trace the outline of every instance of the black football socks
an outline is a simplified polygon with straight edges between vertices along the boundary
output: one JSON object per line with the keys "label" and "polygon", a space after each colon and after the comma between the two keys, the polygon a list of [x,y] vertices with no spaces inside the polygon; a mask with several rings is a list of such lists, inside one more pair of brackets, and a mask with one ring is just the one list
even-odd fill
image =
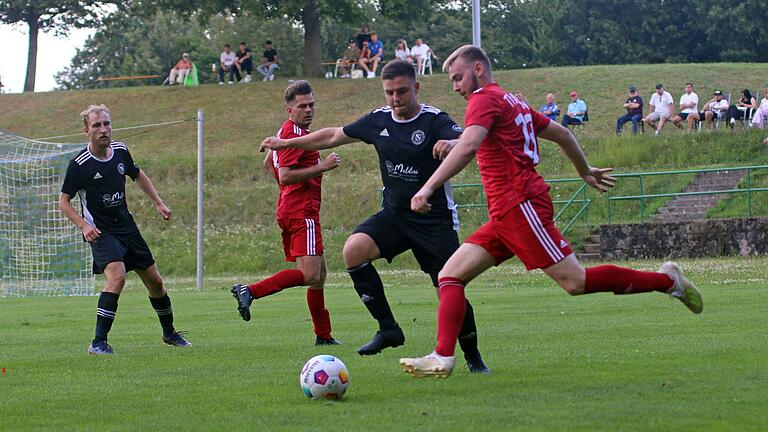
{"label": "black football socks", "polygon": [[347,270],[353,282],[356,291],[371,315],[379,322],[379,326],[381,331],[393,330],[398,328],[384,292],[383,284],[378,273],[372,263],[367,262]]}
{"label": "black football socks", "polygon": [[107,340],[107,337],[114,321],[118,304],[119,294],[107,292],[101,292],[98,302],[97,309],[97,316],[94,343]]}
{"label": "black football socks", "polygon": [[175,330],[173,324],[173,313],[170,299],[167,293],[163,297],[157,298],[149,297],[150,302],[158,317],[163,330],[163,334],[167,336],[173,334]]}
{"label": "black football socks", "polygon": [[476,324],[472,306],[467,299],[466,302],[466,310],[464,320],[459,334],[458,341],[463,352],[467,354],[473,354],[478,353],[478,345]]}

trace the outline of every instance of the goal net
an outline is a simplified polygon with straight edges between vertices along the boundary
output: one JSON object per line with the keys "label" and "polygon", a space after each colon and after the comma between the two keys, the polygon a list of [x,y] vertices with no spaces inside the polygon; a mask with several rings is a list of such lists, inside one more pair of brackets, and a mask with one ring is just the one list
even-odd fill
{"label": "goal net", "polygon": [[[89,247],[83,240],[80,232],[60,211],[58,205],[59,194],[69,160],[83,148],[85,144],[60,144],[27,139],[0,129],[0,297],[92,295],[96,293],[94,277],[91,272],[91,261]],[[74,197],[72,205],[79,209],[79,197]]]}

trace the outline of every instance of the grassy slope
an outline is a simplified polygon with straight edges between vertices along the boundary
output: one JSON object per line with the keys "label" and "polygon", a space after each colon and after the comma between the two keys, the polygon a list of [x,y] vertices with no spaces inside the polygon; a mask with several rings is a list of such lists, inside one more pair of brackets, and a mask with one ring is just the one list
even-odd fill
{"label": "grassy slope", "polygon": [[[3,299],[0,325],[3,330],[0,367],[7,368],[7,375],[0,375],[0,430],[316,430],[332,428],[343,430],[528,430],[660,430],[755,431],[768,429],[768,377],[764,303],[755,300],[765,295],[767,257],[697,260],[684,262],[690,277],[699,282],[705,297],[705,313],[694,317],[680,304],[656,293],[632,296],[594,295],[571,299],[540,272],[526,273],[516,264],[493,269],[474,283],[467,293],[475,306],[483,352],[493,372],[490,377],[471,376],[461,368],[448,380],[413,380],[398,370],[399,356],[425,354],[433,345],[436,300],[425,276],[412,272],[384,273],[390,300],[408,338],[406,346],[364,359],[353,351],[372,334],[375,325],[349,287],[347,275],[331,274],[327,294],[336,336],[346,344],[319,350],[314,347],[302,288],[290,290],[254,303],[254,321],[245,324],[237,317],[233,300],[225,290],[181,291],[186,282],[170,279],[178,327],[190,331],[191,350],[170,349],[160,343],[157,324],[143,290],[133,277],[123,297],[111,338],[118,356],[98,359],[84,354],[92,333],[94,298]],[[351,388],[342,403],[308,402],[298,386],[298,373],[305,360],[324,351],[339,356],[351,370]],[[635,262],[638,267],[652,270],[656,263]]]}
{"label": "grassy slope", "polygon": [[[89,103],[105,103],[111,107],[116,128],[193,117],[197,107],[205,108],[206,170],[206,270],[212,274],[272,270],[283,266],[277,245],[278,233],[273,219],[276,185],[260,169],[263,155],[255,150],[262,137],[273,134],[285,118],[281,100],[285,80],[239,86],[207,86],[169,89],[156,87],[14,95],[0,95],[0,126],[30,138],[79,132],[82,126],[76,114]],[[522,90],[535,106],[552,90],[563,104],[568,90],[577,88],[590,107],[590,126],[577,133],[593,165],[614,166],[621,172],[766,163],[768,156],[759,142],[760,133],[754,132],[685,135],[669,128],[670,133],[657,139],[649,136],[613,138],[612,131],[629,83],[637,84],[647,99],[655,82],[665,82],[677,99],[684,82],[693,80],[702,100],[716,88],[736,93],[745,86],[755,89],[762,84],[763,64],[716,64],[712,65],[652,65],[575,67],[496,72],[496,79],[509,90]],[[129,192],[130,204],[165,274],[188,275],[194,271],[195,175],[196,130],[193,122],[142,133],[133,130],[115,134],[115,139],[125,139],[135,157],[152,178],[164,198],[174,211],[173,223],[163,223],[135,186]],[[330,268],[340,269],[340,248],[351,228],[378,208],[379,173],[372,149],[358,143],[339,150],[344,166],[327,175],[324,190],[323,226]],[[313,129],[349,123],[366,111],[385,103],[378,80],[315,80],[315,87],[319,106]],[[465,102],[451,91],[445,74],[423,79],[421,100],[443,108],[462,123]],[[539,169],[547,178],[572,177],[575,173],[555,145],[542,146],[543,162]],[[598,199],[589,211],[591,222],[605,221],[606,206]],[[637,211],[637,205],[614,210],[621,220],[632,220]],[[478,181],[475,167],[460,174],[458,183]],[[664,179],[658,187],[679,189],[684,179]],[[625,195],[638,187],[628,180],[621,186]],[[466,236],[475,223],[471,218],[463,231]],[[566,189],[555,194],[569,196]]]}

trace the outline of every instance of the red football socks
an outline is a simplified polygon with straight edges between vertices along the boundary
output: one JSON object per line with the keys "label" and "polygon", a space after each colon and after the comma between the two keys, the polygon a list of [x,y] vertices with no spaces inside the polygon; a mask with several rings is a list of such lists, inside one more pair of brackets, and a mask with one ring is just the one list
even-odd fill
{"label": "red football socks", "polygon": [[292,269],[290,270],[283,270],[275,274],[268,278],[249,286],[250,292],[254,299],[258,299],[281,291],[286,288],[297,286],[301,286],[305,284],[303,271]]}
{"label": "red football socks", "polygon": [[331,339],[331,323],[329,313],[324,304],[324,294],[323,290],[309,289],[307,291],[307,302],[314,327],[314,331],[317,336],[323,339]]}
{"label": "red football socks", "polygon": [[466,300],[464,294],[464,285],[462,281],[458,279],[449,277],[439,278],[440,300],[438,310],[438,317],[437,346],[435,350],[440,356],[453,356],[466,311]]}
{"label": "red football socks", "polygon": [[661,273],[641,271],[610,265],[602,265],[586,269],[585,286],[585,294],[600,292],[612,292],[617,295],[622,294],[631,294],[654,291],[666,292],[673,286],[674,282],[667,274]]}

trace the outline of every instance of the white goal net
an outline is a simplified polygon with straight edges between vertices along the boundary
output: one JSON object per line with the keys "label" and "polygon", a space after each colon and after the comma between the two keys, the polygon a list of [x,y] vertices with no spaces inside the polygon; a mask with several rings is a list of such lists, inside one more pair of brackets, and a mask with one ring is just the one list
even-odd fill
{"label": "white goal net", "polygon": [[[88,245],[83,240],[80,232],[60,211],[58,205],[59,194],[69,160],[83,148],[85,144],[61,144],[30,140],[0,129],[0,297],[91,295],[96,294],[94,277],[91,273],[91,259]],[[74,208],[79,208],[79,197],[73,199]]]}

